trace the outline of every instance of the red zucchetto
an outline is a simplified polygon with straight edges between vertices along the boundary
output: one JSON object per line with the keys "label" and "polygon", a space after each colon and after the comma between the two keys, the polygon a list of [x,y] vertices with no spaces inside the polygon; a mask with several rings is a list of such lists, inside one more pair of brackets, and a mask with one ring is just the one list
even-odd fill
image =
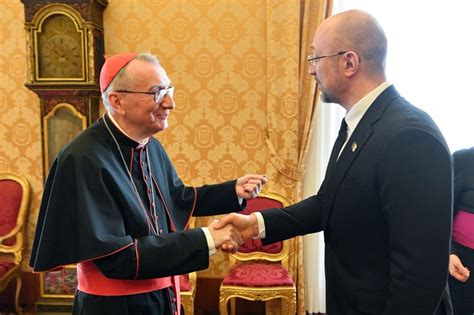
{"label": "red zucchetto", "polygon": [[105,91],[111,82],[122,68],[126,66],[133,58],[137,56],[137,53],[122,53],[120,54],[114,55],[106,59],[105,63],[102,67],[100,74],[100,88],[102,94]]}

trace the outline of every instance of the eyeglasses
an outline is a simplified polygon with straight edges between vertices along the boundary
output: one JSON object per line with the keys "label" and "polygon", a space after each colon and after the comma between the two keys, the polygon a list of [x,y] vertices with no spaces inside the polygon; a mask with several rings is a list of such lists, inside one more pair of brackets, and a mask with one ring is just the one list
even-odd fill
{"label": "eyeglasses", "polygon": [[308,55],[307,60],[308,61],[310,65],[314,65],[316,62],[317,61],[323,58],[337,56],[343,55],[344,54],[348,52],[346,51],[341,51],[339,52],[334,54],[324,55],[322,56]]}
{"label": "eyeglasses", "polygon": [[161,104],[164,100],[166,96],[167,95],[168,95],[172,98],[173,98],[175,86],[171,86],[167,88],[162,88],[154,92],[131,91],[127,90],[118,90],[114,92],[116,92],[137,94],[145,94],[154,95],[154,102],[158,104]]}

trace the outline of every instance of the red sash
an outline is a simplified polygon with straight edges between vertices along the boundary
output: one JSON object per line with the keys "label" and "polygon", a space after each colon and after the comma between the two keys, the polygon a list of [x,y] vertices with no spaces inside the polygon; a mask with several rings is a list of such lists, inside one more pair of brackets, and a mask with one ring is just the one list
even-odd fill
{"label": "red sash", "polygon": [[101,273],[96,265],[91,261],[77,263],[78,290],[90,294],[105,296],[116,296],[138,294],[159,290],[172,286],[175,293],[177,303],[178,315],[180,314],[180,303],[179,276],[150,279],[134,280],[111,279],[106,277]]}

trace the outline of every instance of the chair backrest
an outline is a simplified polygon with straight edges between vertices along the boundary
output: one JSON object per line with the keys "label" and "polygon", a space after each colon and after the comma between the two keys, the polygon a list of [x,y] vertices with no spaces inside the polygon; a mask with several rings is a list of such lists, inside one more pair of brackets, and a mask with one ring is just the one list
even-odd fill
{"label": "chair backrest", "polygon": [[[237,252],[231,255],[231,264],[239,261],[264,260],[274,262],[281,261],[286,262],[289,254],[289,243],[285,241],[275,243],[267,245],[262,245],[262,241],[258,240],[250,239],[240,246]],[[288,205],[288,201],[283,196],[263,190],[262,190],[257,198],[247,200],[247,207],[242,213],[247,214],[272,208],[281,208]]]}
{"label": "chair backrest", "polygon": [[30,197],[30,190],[28,182],[21,176],[9,173],[0,173],[0,253],[12,253],[15,257],[15,263],[20,264],[22,257],[22,251],[24,239],[24,226],[29,205]]}

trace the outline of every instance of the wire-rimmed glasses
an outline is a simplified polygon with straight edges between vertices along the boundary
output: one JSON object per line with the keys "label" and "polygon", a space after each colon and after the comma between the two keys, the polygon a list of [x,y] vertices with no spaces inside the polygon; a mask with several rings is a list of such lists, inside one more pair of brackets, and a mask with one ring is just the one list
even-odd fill
{"label": "wire-rimmed glasses", "polygon": [[168,95],[172,98],[173,98],[175,86],[171,86],[167,88],[161,88],[153,92],[134,91],[126,90],[118,90],[114,92],[116,92],[137,94],[145,94],[154,95],[154,99],[155,103],[160,104],[162,103],[166,96],[167,95]]}
{"label": "wire-rimmed glasses", "polygon": [[312,55],[308,55],[307,60],[308,61],[310,65],[314,65],[318,60],[328,57],[339,56],[344,54],[348,52],[349,51],[341,51],[333,54],[318,56]]}

